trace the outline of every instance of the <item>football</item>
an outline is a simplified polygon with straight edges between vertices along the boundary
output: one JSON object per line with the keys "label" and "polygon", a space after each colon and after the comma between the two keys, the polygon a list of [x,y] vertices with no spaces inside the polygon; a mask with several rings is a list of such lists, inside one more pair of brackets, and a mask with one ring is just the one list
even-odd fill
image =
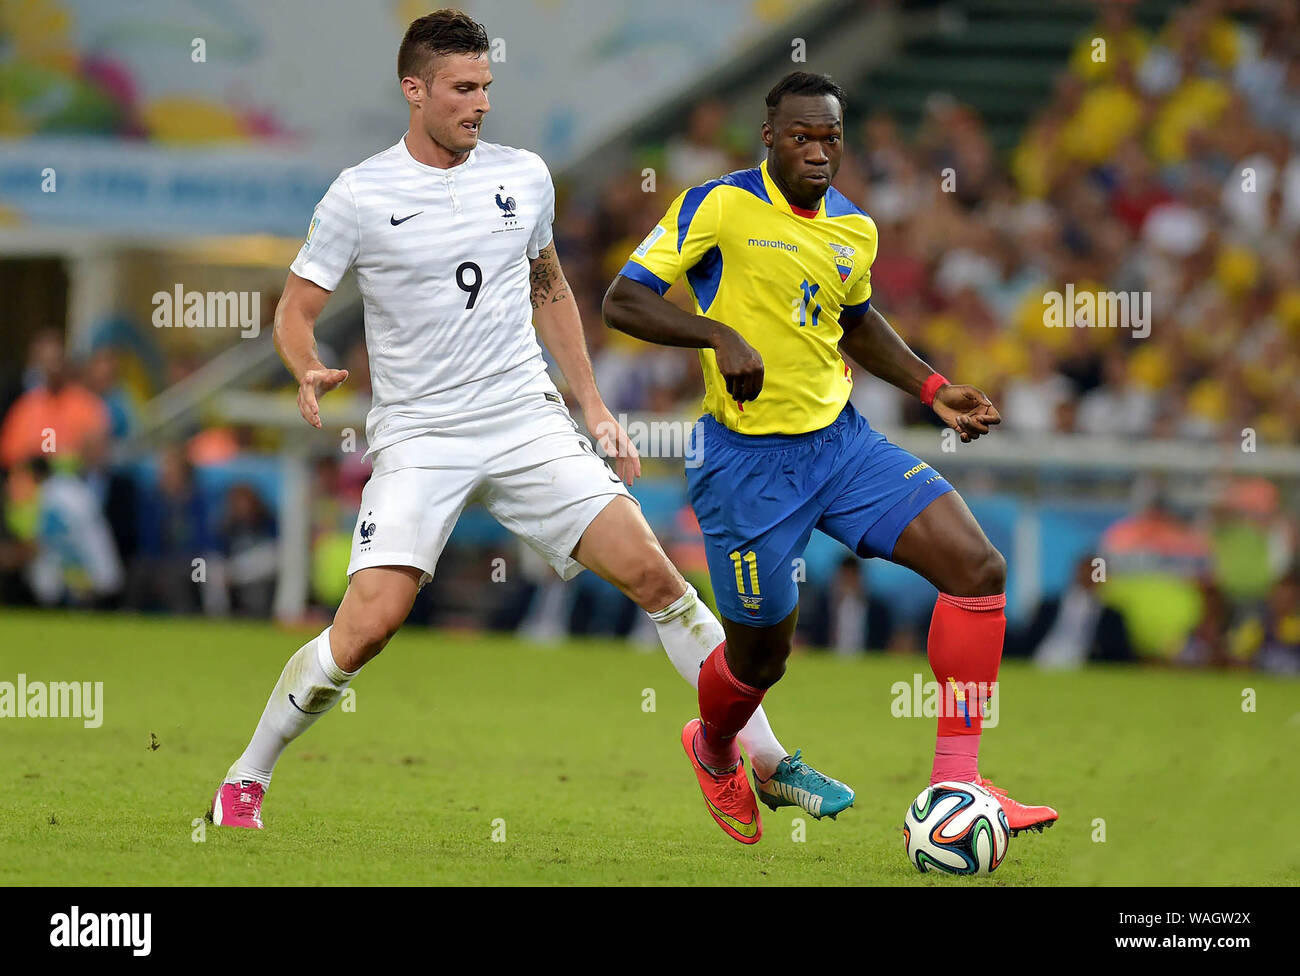
{"label": "football", "polygon": [[920,793],[906,811],[903,830],[905,849],[909,861],[921,872],[936,871],[963,875],[990,874],[1003,862],[1009,846],[1009,830],[1006,816],[996,798],[985,789],[973,783],[946,781],[928,787]]}

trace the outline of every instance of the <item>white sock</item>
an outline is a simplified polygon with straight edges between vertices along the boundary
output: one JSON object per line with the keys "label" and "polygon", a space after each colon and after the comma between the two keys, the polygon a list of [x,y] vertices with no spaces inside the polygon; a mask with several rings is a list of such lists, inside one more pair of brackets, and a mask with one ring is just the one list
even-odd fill
{"label": "white sock", "polygon": [[[656,626],[661,641],[673,665],[692,687],[698,687],[700,667],[712,651],[726,639],[723,627],[698,598],[695,590],[688,583],[686,592],[670,606],[649,615]],[[761,778],[767,779],[774,773],[780,761],[788,755],[775,736],[761,705],[736,737],[750,758],[750,762]]]}
{"label": "white sock", "polygon": [[254,780],[269,788],[274,766],[288,745],[305,731],[325,712],[332,708],[357,672],[346,673],[334,662],[329,642],[330,627],[298,650],[288,661],[275,687],[245,751],[229,769],[224,781]]}

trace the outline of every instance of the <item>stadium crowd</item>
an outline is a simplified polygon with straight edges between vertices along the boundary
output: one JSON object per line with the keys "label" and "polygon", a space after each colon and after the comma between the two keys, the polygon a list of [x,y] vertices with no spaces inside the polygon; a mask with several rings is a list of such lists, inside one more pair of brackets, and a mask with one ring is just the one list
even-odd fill
{"label": "stadium crowd", "polygon": [[[1005,431],[1184,439],[1190,451],[1210,442],[1297,445],[1300,382],[1300,4],[1262,0],[1194,0],[1151,35],[1135,24],[1128,4],[1105,3],[1012,152],[999,156],[980,117],[954,94],[935,93],[913,134],[870,105],[849,105],[846,161],[835,183],[875,218],[882,242],[873,270],[873,301],[920,354],[944,374],[982,387],[1002,409]],[[250,481],[232,480],[217,502],[195,486],[195,466],[212,457],[213,437],[237,444],[243,434],[209,432],[160,454],[143,479],[110,462],[116,445],[131,435],[139,402],[110,347],[72,367],[57,331],[40,335],[0,384],[0,461],[5,471],[0,540],[0,602],[82,604],[175,612],[269,614],[275,586],[277,527],[265,495]],[[1195,589],[1172,660],[1209,665],[1253,664],[1300,674],[1300,570],[1296,565],[1296,528],[1277,485],[1232,481],[1211,510],[1179,516],[1156,490],[1097,543],[1116,571],[1156,569],[1179,583],[1173,604]],[[695,419],[702,387],[694,352],[649,346],[603,327],[599,309],[606,286],[679,189],[755,163],[752,111],[739,122],[719,100],[697,103],[683,129],[601,186],[561,182],[555,235],[586,326],[597,379],[611,409]],[[1045,601],[1009,642],[1009,651],[1054,664],[1134,659],[1153,641],[1142,607],[1169,607],[1159,598],[1101,602],[1093,565],[1084,561],[1067,589]],[[810,581],[803,625],[807,643],[854,652],[866,647],[914,650],[924,622],[891,619],[889,606],[870,599],[862,568],[849,559],[826,582]],[[315,597],[326,608],[338,598],[339,574],[366,470],[359,453],[317,463],[313,531],[319,558]],[[505,597],[492,622],[546,634],[580,617],[554,599],[550,582],[539,573]],[[879,430],[935,422],[930,413],[881,382],[858,376],[853,401]],[[1091,313],[1071,311],[1053,327],[1045,313],[1053,294],[1102,296]],[[352,396],[368,397],[364,346],[343,349]],[[667,530],[684,562],[698,561],[688,509]],[[1130,296],[1125,322],[1107,318],[1107,293]]]}

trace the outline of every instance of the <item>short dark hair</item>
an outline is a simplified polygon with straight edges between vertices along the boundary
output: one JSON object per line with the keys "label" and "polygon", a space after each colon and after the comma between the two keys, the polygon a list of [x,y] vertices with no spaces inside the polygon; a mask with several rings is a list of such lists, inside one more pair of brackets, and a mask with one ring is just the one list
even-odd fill
{"label": "short dark hair", "polygon": [[842,113],[847,106],[846,92],[827,75],[800,71],[794,71],[783,77],[768,93],[765,100],[769,120],[773,117],[783,98],[787,96],[815,96],[830,95],[838,99]]}
{"label": "short dark hair", "polygon": [[437,10],[415,20],[409,25],[399,49],[397,65],[399,80],[409,76],[417,77],[426,82],[431,80],[436,57],[451,54],[481,54],[489,50],[490,42],[484,27],[461,11],[449,8]]}

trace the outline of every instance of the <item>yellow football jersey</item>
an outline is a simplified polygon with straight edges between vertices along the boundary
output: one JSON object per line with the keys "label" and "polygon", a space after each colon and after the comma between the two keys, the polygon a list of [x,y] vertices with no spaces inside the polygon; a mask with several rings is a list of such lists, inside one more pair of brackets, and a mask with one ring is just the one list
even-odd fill
{"label": "yellow football jersey", "polygon": [[862,313],[871,303],[870,267],[877,253],[877,230],[871,218],[832,186],[815,212],[796,212],[772,181],[765,163],[757,169],[738,171],[685,191],[675,199],[665,216],[636,249],[620,273],[663,294],[684,275],[698,313],[725,324],[743,336],[761,355],[765,366],[763,389],[755,400],[740,404],[730,398],[711,349],[699,350],[706,386],[704,409],[729,428],[745,434],[800,434],[829,426],[844,408],[851,388],[851,374],[837,347],[842,334],[839,318],[845,310]]}

